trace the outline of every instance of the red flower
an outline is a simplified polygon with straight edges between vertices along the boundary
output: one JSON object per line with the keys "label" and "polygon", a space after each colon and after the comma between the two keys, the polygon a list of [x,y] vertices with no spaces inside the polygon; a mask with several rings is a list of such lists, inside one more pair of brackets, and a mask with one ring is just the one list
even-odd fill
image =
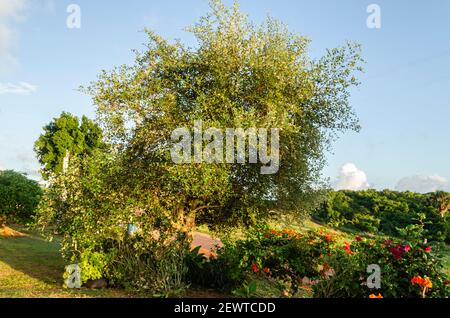
{"label": "red flower", "polygon": [[444,285],[449,285],[450,284],[450,280],[445,280],[444,283]]}
{"label": "red flower", "polygon": [[401,259],[404,253],[408,252],[411,249],[409,245],[401,245],[399,244],[394,247],[391,247],[389,250],[394,258],[397,260]]}
{"label": "red flower", "polygon": [[343,248],[349,256],[350,255],[354,253],[352,252],[350,247],[350,243],[346,242],[344,242],[344,244]]}
{"label": "red flower", "polygon": [[254,273],[258,273],[259,271],[259,269],[256,263],[254,263],[252,264],[252,268],[254,272]]}
{"label": "red flower", "polygon": [[263,272],[267,274],[268,273],[270,272],[270,269],[267,267],[266,266],[263,270]]}
{"label": "red flower", "polygon": [[424,248],[424,251],[427,253],[431,252],[431,248],[432,247],[428,246]]}
{"label": "red flower", "polygon": [[362,239],[360,236],[357,236],[356,235],[355,240],[359,242],[363,240]]}
{"label": "red flower", "polygon": [[384,243],[385,245],[390,246],[392,243],[392,241],[390,240],[385,240]]}

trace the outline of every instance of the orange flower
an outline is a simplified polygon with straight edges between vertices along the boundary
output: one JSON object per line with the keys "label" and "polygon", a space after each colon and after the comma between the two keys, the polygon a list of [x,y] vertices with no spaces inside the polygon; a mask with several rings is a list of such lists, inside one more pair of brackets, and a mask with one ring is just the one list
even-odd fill
{"label": "orange flower", "polygon": [[326,241],[328,242],[332,242],[333,238],[331,234],[327,234],[325,237]]}
{"label": "orange flower", "polygon": [[431,280],[427,277],[423,278],[420,276],[414,276],[411,280],[412,285],[416,284],[420,286],[422,291],[422,298],[426,298],[426,294],[429,288],[432,288],[432,284]]}
{"label": "orange flower", "polygon": [[422,281],[422,277],[418,276],[414,276],[411,280],[411,282],[414,286],[414,284],[418,284],[420,285]]}
{"label": "orange flower", "polygon": [[372,294],[368,296],[370,297],[368,298],[384,298],[381,294],[375,295],[376,294]]}
{"label": "orange flower", "polygon": [[422,286],[426,288],[432,288],[432,286],[433,286],[431,281],[430,279],[426,277],[426,278],[423,279],[423,283],[422,283],[423,285]]}
{"label": "orange flower", "polygon": [[411,280],[411,282],[413,285],[416,284],[422,287],[423,288],[432,288],[432,284],[431,280],[427,277],[423,278],[420,276],[414,276]]}
{"label": "orange flower", "polygon": [[263,270],[263,272],[267,274],[268,273],[270,272],[270,269],[267,267],[266,266]]}

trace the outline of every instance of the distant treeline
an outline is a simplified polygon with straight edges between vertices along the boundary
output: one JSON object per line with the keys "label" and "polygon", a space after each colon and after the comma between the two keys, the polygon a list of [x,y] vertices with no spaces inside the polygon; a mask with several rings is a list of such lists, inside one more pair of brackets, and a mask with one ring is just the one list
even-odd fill
{"label": "distant treeline", "polygon": [[421,194],[409,192],[399,192],[387,190],[379,191],[375,190],[355,191],[331,191],[327,198],[314,213],[314,218],[336,227],[345,227],[378,234],[384,234],[392,236],[399,236],[398,228],[403,228],[410,224],[418,223],[418,215],[423,213],[426,217],[425,221],[430,240],[443,241],[450,244],[450,194],[442,191],[425,194]]}

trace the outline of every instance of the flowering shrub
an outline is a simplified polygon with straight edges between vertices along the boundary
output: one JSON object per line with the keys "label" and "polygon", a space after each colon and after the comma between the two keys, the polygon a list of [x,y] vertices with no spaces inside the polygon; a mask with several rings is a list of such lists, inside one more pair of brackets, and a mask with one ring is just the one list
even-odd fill
{"label": "flowering shrub", "polygon": [[[441,269],[441,262],[433,248],[423,240],[424,231],[421,225],[409,227],[403,231],[408,238],[394,240],[378,238],[365,238],[357,236],[352,240],[346,240],[334,234],[315,231],[300,234],[292,230],[279,231],[265,227],[250,232],[247,238],[233,243],[225,242],[225,246],[219,250],[217,258],[211,260],[210,264],[222,264],[222,271],[229,264],[228,276],[236,287],[243,282],[245,275],[257,275],[276,280],[289,289],[285,296],[295,295],[300,289],[310,288],[315,297],[360,297],[364,298],[401,297],[449,297],[449,288]],[[369,274],[366,267],[376,263],[381,269],[381,289],[372,289],[367,285]],[[210,281],[215,279],[210,277]]]}
{"label": "flowering shrub", "polygon": [[[344,244],[344,252],[336,253],[328,261],[335,272],[335,276],[321,281],[314,288],[316,296],[325,297],[366,297],[376,291],[381,293],[385,297],[449,297],[449,290],[445,282],[445,278],[442,272],[442,265],[438,254],[432,252],[432,249],[424,238],[426,234],[421,223],[417,225],[411,225],[400,231],[403,237],[402,239],[393,240],[358,238],[350,244]],[[367,273],[367,266],[373,264],[380,266],[381,272],[381,290],[371,290],[367,284],[367,279],[370,274]],[[416,277],[426,277],[426,283]],[[419,289],[416,284],[420,282]]]}

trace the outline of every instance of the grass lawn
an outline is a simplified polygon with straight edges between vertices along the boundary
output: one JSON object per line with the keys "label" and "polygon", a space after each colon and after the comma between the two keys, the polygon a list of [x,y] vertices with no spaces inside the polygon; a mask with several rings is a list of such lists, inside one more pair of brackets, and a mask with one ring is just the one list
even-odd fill
{"label": "grass lawn", "polygon": [[444,271],[448,279],[449,278],[450,280],[450,246],[446,246],[446,248],[444,251],[443,263],[444,265]]}
{"label": "grass lawn", "polygon": [[20,298],[24,297],[29,298],[37,297],[41,298],[92,297],[132,297],[127,292],[112,289],[98,290],[81,289],[79,290],[71,290],[63,288],[63,274],[65,265],[59,251],[60,242],[57,238],[54,242],[49,242],[32,232],[19,229],[28,236],[19,238],[8,238],[0,237],[0,298]]}
{"label": "grass lawn", "polygon": [[[0,237],[0,298],[113,298],[152,297],[148,295],[131,293],[117,289],[92,290],[84,288],[77,290],[67,289],[63,287],[63,275],[65,264],[60,253],[60,239],[56,238],[53,242],[49,242],[33,231],[29,231],[22,228],[15,228],[26,235],[25,237]],[[196,289],[192,288],[187,291],[186,297],[197,298],[221,298],[230,296],[213,290],[205,289]]]}

